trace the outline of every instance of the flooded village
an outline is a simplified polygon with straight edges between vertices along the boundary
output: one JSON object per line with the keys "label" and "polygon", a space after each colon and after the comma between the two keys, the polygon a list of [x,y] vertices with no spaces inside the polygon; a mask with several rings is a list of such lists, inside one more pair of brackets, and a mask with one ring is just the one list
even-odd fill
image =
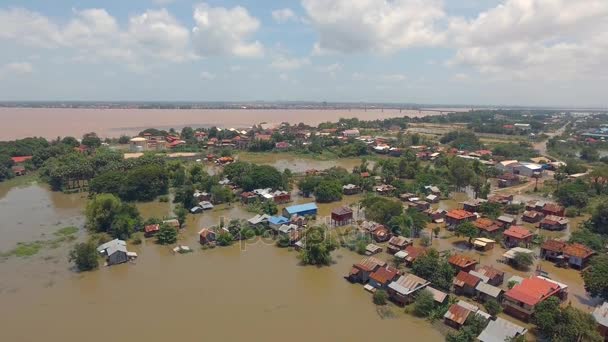
{"label": "flooded village", "polygon": [[[282,122],[220,128],[146,129],[119,138],[94,134],[48,142],[16,141],[3,143],[0,152],[9,151],[11,176],[0,183],[0,253],[0,318],[3,334],[10,341],[106,340],[111,338],[147,340],[241,339],[342,340],[413,338],[428,340],[494,341],[552,339],[533,315],[556,300],[566,314],[571,307],[594,317],[590,336],[581,336],[583,342],[605,338],[608,307],[597,289],[591,294],[582,274],[593,269],[593,259],[606,254],[605,240],[594,225],[600,218],[608,173],[601,161],[559,154],[557,145],[568,144],[601,151],[605,143],[602,137],[590,138],[587,124],[605,118],[598,114],[475,111],[445,115],[445,119],[385,116],[378,120],[341,119],[335,122],[293,123]],[[89,245],[95,248],[95,261],[77,251]],[[107,220],[108,207],[117,210],[113,220]],[[491,124],[498,128],[489,135],[484,129]],[[94,262],[90,270],[78,269]],[[152,320],[164,330],[153,328]]]}

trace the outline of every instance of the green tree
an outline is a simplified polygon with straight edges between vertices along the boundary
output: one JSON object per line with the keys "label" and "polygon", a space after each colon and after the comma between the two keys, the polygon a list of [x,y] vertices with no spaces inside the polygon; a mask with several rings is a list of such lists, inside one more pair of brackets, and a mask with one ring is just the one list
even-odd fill
{"label": "green tree", "polygon": [[72,147],[76,147],[80,146],[80,142],[75,138],[70,136],[65,136],[61,141],[62,144]]}
{"label": "green tree", "polygon": [[413,310],[414,314],[420,317],[428,317],[432,313],[435,308],[435,302],[433,294],[429,290],[424,289],[419,291],[414,302]]}
{"label": "green tree", "polygon": [[533,321],[541,335],[549,340],[558,342],[579,341],[595,341],[599,342],[603,340],[597,331],[595,319],[590,314],[577,309],[569,305],[564,308],[560,307],[560,300],[555,297],[551,297],[536,305]]}
{"label": "green tree", "polygon": [[97,135],[96,133],[92,132],[84,134],[81,143],[86,146],[90,148],[96,148],[100,146],[101,146],[101,140]]}
{"label": "green tree", "polygon": [[502,310],[502,308],[500,304],[497,300],[491,298],[485,302],[484,306],[487,311],[490,315],[495,316],[499,314]]}
{"label": "green tree", "polygon": [[454,275],[454,270],[450,264],[443,258],[439,254],[436,250],[431,248],[425,253],[417,258],[412,265],[412,273],[433,283],[437,288],[448,291],[450,289]]}
{"label": "green tree", "polygon": [[472,314],[468,316],[463,327],[460,328],[457,333],[451,333],[446,336],[446,342],[472,342],[476,341],[477,336],[484,330],[488,323],[486,319],[476,314]]}
{"label": "green tree", "polygon": [[590,219],[590,226],[591,230],[599,234],[608,235],[608,200],[605,199],[598,203],[593,210],[592,216]]}
{"label": "green tree", "polygon": [[234,195],[231,190],[230,188],[220,185],[213,185],[210,192],[212,200],[216,203],[228,203],[233,201]]}
{"label": "green tree", "polygon": [[517,252],[516,252],[514,257],[512,261],[513,261],[515,267],[521,269],[527,269],[534,264],[534,258],[532,254],[531,253]]}
{"label": "green tree", "polygon": [[373,300],[374,304],[379,305],[386,305],[388,301],[388,296],[386,291],[382,289],[378,289],[374,292],[373,296]]}
{"label": "green tree", "polygon": [[188,212],[184,207],[180,206],[178,206],[174,211],[175,214],[177,218],[180,223],[180,227],[183,227],[186,221],[187,216]]}
{"label": "green tree", "polygon": [[306,229],[303,235],[304,247],[301,251],[299,256],[302,263],[306,265],[329,265],[332,261],[331,254],[338,246],[337,242],[330,237],[326,228],[319,226],[314,226]]}
{"label": "green tree", "polygon": [[382,224],[387,225],[394,216],[400,216],[403,212],[403,208],[402,204],[396,201],[387,198],[371,196],[367,198],[362,201],[362,205],[365,209],[365,214],[367,219],[375,221]]}
{"label": "green tree", "polygon": [[87,203],[86,212],[87,226],[92,230],[96,232],[104,232],[108,231],[120,212],[122,204],[119,198],[111,194],[101,194],[94,197]]}
{"label": "green tree", "polygon": [[228,232],[222,231],[217,236],[216,241],[219,246],[227,246],[232,245],[233,241],[234,243],[234,238],[232,234]]}
{"label": "green tree", "polygon": [[585,284],[585,288],[588,293],[595,297],[599,297],[607,301],[608,301],[608,255],[602,254],[591,258],[590,267],[583,272],[583,279]]}
{"label": "green tree", "polygon": [[80,243],[74,246],[69,255],[69,262],[73,262],[78,270],[79,271],[89,271],[97,268],[99,263],[98,258],[98,254],[95,246],[90,242],[85,243]]}
{"label": "green tree", "polygon": [[316,201],[323,203],[338,201],[342,199],[342,185],[337,181],[328,180],[324,180],[319,183],[315,189],[314,193]]}
{"label": "green tree", "polygon": [[474,223],[468,222],[464,222],[456,227],[455,232],[457,236],[462,237],[460,236],[467,237],[468,239],[468,243],[471,244],[472,239],[473,239],[479,236],[479,229],[472,224]]}
{"label": "green tree", "polygon": [[298,182],[298,189],[303,193],[304,197],[308,197],[312,194],[319,183],[321,179],[320,177],[311,176],[307,176],[303,178]]}
{"label": "green tree", "polygon": [[165,245],[173,244],[177,242],[178,234],[177,230],[175,228],[165,224],[162,224],[159,231],[157,232],[156,236],[156,240],[158,244]]}

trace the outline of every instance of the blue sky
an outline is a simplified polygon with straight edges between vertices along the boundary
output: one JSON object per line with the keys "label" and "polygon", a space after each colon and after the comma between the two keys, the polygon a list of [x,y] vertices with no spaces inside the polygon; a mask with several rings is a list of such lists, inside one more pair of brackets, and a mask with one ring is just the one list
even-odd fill
{"label": "blue sky", "polygon": [[608,106],[604,90],[608,74],[608,0],[288,0],[254,0],[206,1],[172,0],[130,0],[80,1],[4,0],[0,9],[0,100],[166,100],[225,101],[278,100],[395,102],[441,104],[599,106]]}

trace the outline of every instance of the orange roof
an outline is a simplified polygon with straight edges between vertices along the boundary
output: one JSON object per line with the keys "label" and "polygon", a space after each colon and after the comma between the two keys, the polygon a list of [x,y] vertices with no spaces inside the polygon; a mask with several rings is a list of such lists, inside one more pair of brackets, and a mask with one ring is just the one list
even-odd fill
{"label": "orange roof", "polygon": [[481,279],[476,276],[463,271],[460,271],[456,277],[454,278],[453,283],[456,286],[463,287],[461,286],[467,285],[471,287],[473,287],[477,286],[477,285]]}
{"label": "orange roof", "polygon": [[524,239],[534,235],[533,234],[533,233],[521,226],[511,226],[510,228],[506,230],[503,234],[510,237],[517,239]]}
{"label": "orange roof", "polygon": [[465,210],[459,209],[454,209],[449,211],[446,215],[448,217],[456,220],[460,220],[472,217],[476,215],[472,213]]}
{"label": "orange roof", "polygon": [[477,227],[477,228],[488,232],[492,232],[500,229],[500,228],[493,220],[486,218],[478,218],[477,220],[472,223]]}
{"label": "orange roof", "polygon": [[399,271],[392,267],[388,266],[386,267],[382,267],[377,270],[370,275],[370,278],[376,281],[381,284],[386,284],[394,279],[399,273]]}
{"label": "orange roof", "polygon": [[523,280],[520,284],[516,285],[510,290],[505,293],[505,296],[517,301],[522,302],[530,306],[534,306],[542,301],[559,292],[560,288],[557,284],[553,283],[541,278],[536,277],[532,277]]}
{"label": "orange roof", "polygon": [[451,256],[448,260],[449,263],[460,268],[464,268],[468,267],[477,263],[477,261],[476,260],[465,255],[460,254],[456,254]]}
{"label": "orange roof", "polygon": [[11,157],[11,160],[15,163],[22,163],[28,160],[32,159],[32,156],[18,156],[14,157]]}
{"label": "orange roof", "polygon": [[541,246],[541,249],[547,250],[555,252],[562,252],[564,248],[566,245],[566,243],[561,241],[557,240],[550,239],[543,242]]}
{"label": "orange roof", "polygon": [[568,256],[572,256],[582,258],[586,258],[594,254],[595,252],[586,246],[578,243],[572,243],[574,244],[569,244],[564,247],[563,252],[564,254]]}
{"label": "orange roof", "polygon": [[145,233],[149,233],[161,230],[159,224],[154,224],[152,225],[146,225],[144,228]]}
{"label": "orange roof", "polygon": [[495,278],[497,276],[504,276],[504,272],[501,271],[493,267],[488,265],[484,265],[477,269],[476,272],[485,276],[486,276],[491,279]]}
{"label": "orange roof", "polygon": [[408,254],[407,259],[413,261],[420,256],[426,252],[426,249],[425,249],[421,247],[416,247],[412,245],[410,245],[406,247],[405,252],[409,253]]}
{"label": "orange roof", "polygon": [[201,237],[205,238],[210,235],[215,234],[214,232],[206,228],[205,228],[201,230],[199,234]]}
{"label": "orange roof", "polygon": [[471,311],[464,307],[459,305],[456,303],[451,306],[448,310],[449,314],[449,319],[459,324],[460,325],[464,324],[466,320],[471,312]]}

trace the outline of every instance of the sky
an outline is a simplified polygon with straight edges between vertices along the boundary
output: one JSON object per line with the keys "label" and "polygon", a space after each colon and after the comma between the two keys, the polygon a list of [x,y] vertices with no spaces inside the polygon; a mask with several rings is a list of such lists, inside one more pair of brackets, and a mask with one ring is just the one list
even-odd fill
{"label": "sky", "polygon": [[325,101],[482,105],[569,106],[608,107],[608,0],[212,0],[200,1],[178,0],[2,0],[0,9],[0,101],[52,100],[115,101]]}

